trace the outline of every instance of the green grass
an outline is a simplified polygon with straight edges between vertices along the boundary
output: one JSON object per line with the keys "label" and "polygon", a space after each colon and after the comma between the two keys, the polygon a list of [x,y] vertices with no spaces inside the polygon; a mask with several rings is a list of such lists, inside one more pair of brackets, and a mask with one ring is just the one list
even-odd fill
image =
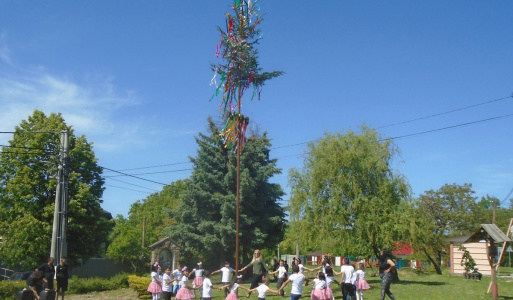
{"label": "green grass", "polygon": [[[449,276],[447,270],[444,270],[443,275],[438,275],[433,272],[425,272],[419,273],[409,269],[399,269],[400,282],[392,283],[391,289],[397,300],[407,300],[460,299],[465,300],[492,299],[490,294],[486,293],[491,280],[490,277],[483,277],[482,281],[474,280],[464,280],[461,275]],[[117,299],[135,299],[135,294],[125,289],[117,291],[111,291],[99,293],[91,293],[83,295],[73,295],[69,294],[69,300],[84,300],[93,298],[98,299],[112,300]],[[373,274],[376,271],[368,270],[366,278],[372,288],[365,292],[365,299],[380,299],[380,291],[381,281],[379,277]],[[500,277],[498,280],[499,299],[508,300],[513,300],[513,277]],[[286,294],[285,299],[275,294],[268,293],[267,300],[289,300],[290,284],[285,288]],[[342,300],[342,295],[340,289],[333,283],[331,287],[337,300]],[[309,299],[312,286],[310,285],[303,288],[303,299]],[[224,292],[217,290],[213,290],[214,299],[220,300],[224,300]],[[221,286],[220,279],[220,275],[212,276],[212,281],[215,286]],[[504,268],[500,268],[500,275],[513,273],[512,269]],[[239,300],[245,300],[246,290],[239,289]],[[276,281],[270,282],[270,288],[276,289]],[[255,300],[258,298],[255,292],[250,299]],[[306,272],[307,277],[313,277],[314,273]],[[244,286],[249,287],[249,283],[243,282]]]}
{"label": "green grass", "polygon": [[[474,280],[464,280],[461,275],[450,276],[445,269],[443,275],[439,275],[429,272],[418,273],[409,269],[401,269],[399,272],[400,281],[392,283],[391,290],[395,297],[399,300],[411,299],[418,300],[447,299],[462,299],[467,300],[492,299],[491,295],[486,293],[491,280],[491,277],[483,277],[482,281]],[[373,270],[367,270],[367,274],[366,278],[372,289],[365,292],[365,299],[380,299],[380,293],[381,281],[379,276],[373,276]],[[498,283],[499,299],[513,299],[513,277],[499,278]],[[286,294],[285,299],[275,294],[268,293],[266,299],[270,300],[289,299],[290,284],[285,288]],[[337,300],[342,300],[342,295],[340,289],[333,283],[331,287]],[[310,298],[310,293],[312,289],[311,285],[303,288],[303,298]],[[224,299],[224,293],[218,290],[214,290],[213,295],[215,299]],[[213,276],[212,281],[215,286],[221,285],[218,276]],[[241,289],[239,291],[239,299],[245,299],[246,291]],[[276,284],[274,281],[270,283],[270,289],[276,289]],[[313,277],[314,273],[307,272],[307,277]],[[253,294],[250,299],[256,300],[257,295]],[[244,286],[249,287],[249,283],[243,283]]]}

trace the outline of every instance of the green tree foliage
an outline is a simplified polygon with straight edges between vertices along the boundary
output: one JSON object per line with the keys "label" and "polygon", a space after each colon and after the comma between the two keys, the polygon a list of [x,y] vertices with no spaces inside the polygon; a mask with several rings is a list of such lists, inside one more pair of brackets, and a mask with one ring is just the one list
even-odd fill
{"label": "green tree foliage", "polygon": [[391,163],[398,150],[391,140],[383,140],[376,131],[363,126],[361,135],[350,131],[344,134],[337,134],[326,133],[324,137],[308,145],[307,156],[302,170],[292,169],[289,174],[289,183],[291,187],[290,203],[288,209],[290,213],[290,226],[284,246],[289,246],[299,240],[302,249],[308,251],[318,250],[339,255],[378,256],[382,247],[393,248],[395,242],[399,240],[400,229],[397,225],[399,217],[398,210],[403,202],[409,197],[409,187],[404,177],[392,170]]}
{"label": "green tree foliage", "polygon": [[104,212],[101,208],[103,188],[102,169],[98,165],[91,145],[84,136],[76,137],[73,133],[71,126],[67,126],[61,115],[52,113],[48,116],[37,110],[27,120],[23,120],[16,128],[8,147],[3,147],[0,159],[0,235],[3,239],[0,249],[0,256],[8,265],[31,268],[47,260],[50,252],[54,207],[60,138],[60,131],[69,130],[69,162],[68,167],[69,177],[68,238],[68,252],[70,264],[79,259],[85,260],[98,254],[101,244],[105,243],[111,226],[109,221],[103,216]]}
{"label": "green tree foliage", "polygon": [[445,241],[447,237],[454,236],[472,234],[480,227],[479,222],[480,210],[479,206],[476,202],[476,198],[471,184],[457,185],[459,184],[446,184],[436,191],[432,190],[427,191],[418,198],[414,207],[413,218],[410,218],[412,228],[412,234],[410,237],[410,241],[415,251],[423,253],[426,257],[433,265],[437,273],[442,274],[440,264],[446,257],[448,253],[449,242]]}
{"label": "green tree foliage", "polygon": [[[190,158],[193,164],[191,179],[178,207],[170,215],[179,224],[169,227],[168,233],[171,239],[182,245],[189,259],[196,258],[216,266],[226,260],[232,260],[235,254],[236,154],[227,150],[219,138],[219,131],[210,117],[208,123],[208,135],[200,133],[196,140],[199,146],[196,158]],[[254,248],[275,247],[283,237],[284,212],[278,202],[285,193],[278,184],[269,183],[269,179],[280,171],[276,166],[276,159],[269,159],[270,141],[265,133],[261,136],[252,136],[248,138],[245,148],[241,155],[240,239],[241,255],[249,258]]]}
{"label": "green tree foliage", "polygon": [[[513,208],[511,204],[513,201],[513,199],[510,198],[509,207],[503,207],[500,200],[498,198],[487,195],[484,197],[482,197],[478,203],[481,210],[479,221],[482,224],[489,224],[494,223],[505,233],[507,232],[510,222],[513,217]],[[493,217],[494,205],[496,205],[495,212],[495,221]]]}
{"label": "green tree foliage", "polygon": [[[150,256],[151,252],[148,246],[163,238],[165,229],[169,226],[176,224],[168,215],[169,210],[178,206],[180,202],[180,196],[185,191],[188,180],[179,180],[164,187],[161,192],[152,194],[142,201],[138,201],[132,204],[130,209],[128,218],[118,215],[115,221],[116,225],[110,238],[111,242],[107,250],[107,257],[112,259],[130,263],[135,272],[139,271],[142,264],[149,263]],[[143,217],[146,219],[145,234],[145,247],[142,246]]]}

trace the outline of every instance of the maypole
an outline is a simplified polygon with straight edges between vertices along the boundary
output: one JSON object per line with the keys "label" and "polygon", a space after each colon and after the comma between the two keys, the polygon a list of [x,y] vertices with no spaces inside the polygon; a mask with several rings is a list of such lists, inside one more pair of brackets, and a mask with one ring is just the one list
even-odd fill
{"label": "maypole", "polygon": [[[221,88],[223,89],[222,99],[219,110],[223,117],[224,125],[220,134],[224,147],[236,152],[237,161],[236,186],[236,206],[235,269],[237,274],[239,269],[239,223],[240,201],[240,181],[241,155],[246,139],[246,130],[250,119],[241,113],[242,101],[245,92],[251,85],[253,88],[252,101],[256,95],[259,100],[262,87],[266,81],[284,73],[280,71],[268,72],[261,72],[262,69],[258,66],[258,52],[255,47],[261,38],[261,32],[256,26],[262,21],[256,1],[246,0],[234,0],[232,7],[234,14],[226,13],[226,25],[225,29],[218,26],[220,33],[220,39],[217,46],[216,57],[220,55],[224,62],[219,64],[211,64],[212,69],[215,73],[210,84],[215,84],[216,90],[211,100],[218,95]],[[218,76],[220,76],[220,83],[216,84]]]}

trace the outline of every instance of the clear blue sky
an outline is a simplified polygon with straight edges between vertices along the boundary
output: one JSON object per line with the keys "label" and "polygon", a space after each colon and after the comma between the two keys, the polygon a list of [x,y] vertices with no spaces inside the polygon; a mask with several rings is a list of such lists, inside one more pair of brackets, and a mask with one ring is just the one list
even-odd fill
{"label": "clear blue sky", "polygon": [[[513,1],[322,1],[260,0],[260,7],[265,16],[261,26],[263,37],[259,47],[260,63],[265,71],[282,70],[287,74],[266,83],[259,101],[244,100],[243,112],[251,118],[251,125],[267,131],[273,140],[272,157],[276,157],[283,174],[274,178],[288,193],[287,176],[289,168],[302,166],[306,142],[322,137],[325,131],[357,130],[363,122],[386,137],[394,138],[403,155],[392,166],[408,178],[415,196],[448,183],[472,183],[477,196],[491,195],[503,200],[513,187],[513,97],[513,63]],[[37,108],[48,113],[60,111],[78,136],[84,134],[91,143],[101,166],[133,174],[154,173],[136,176],[163,183],[189,177],[191,167],[187,157],[196,155],[195,135],[205,131],[208,115],[219,118],[220,97],[208,102],[213,93],[211,63],[221,61],[214,56],[219,36],[216,26],[224,26],[224,15],[232,1],[54,1],[2,0],[0,4],[0,131],[10,131]],[[103,207],[114,215],[127,213],[132,203],[160,190],[162,185],[128,177],[107,177],[117,174],[107,171]],[[5,145],[12,136],[0,134],[0,144]],[[426,133],[451,126],[457,127]]]}

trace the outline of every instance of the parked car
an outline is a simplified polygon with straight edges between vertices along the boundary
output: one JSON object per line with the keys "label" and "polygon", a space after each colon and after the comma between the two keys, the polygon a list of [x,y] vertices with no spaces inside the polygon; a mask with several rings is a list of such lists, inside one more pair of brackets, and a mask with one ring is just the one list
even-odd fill
{"label": "parked car", "polygon": [[22,281],[27,280],[29,276],[34,272],[32,271],[25,271],[21,272],[14,272],[9,278],[9,280],[18,281]]}

